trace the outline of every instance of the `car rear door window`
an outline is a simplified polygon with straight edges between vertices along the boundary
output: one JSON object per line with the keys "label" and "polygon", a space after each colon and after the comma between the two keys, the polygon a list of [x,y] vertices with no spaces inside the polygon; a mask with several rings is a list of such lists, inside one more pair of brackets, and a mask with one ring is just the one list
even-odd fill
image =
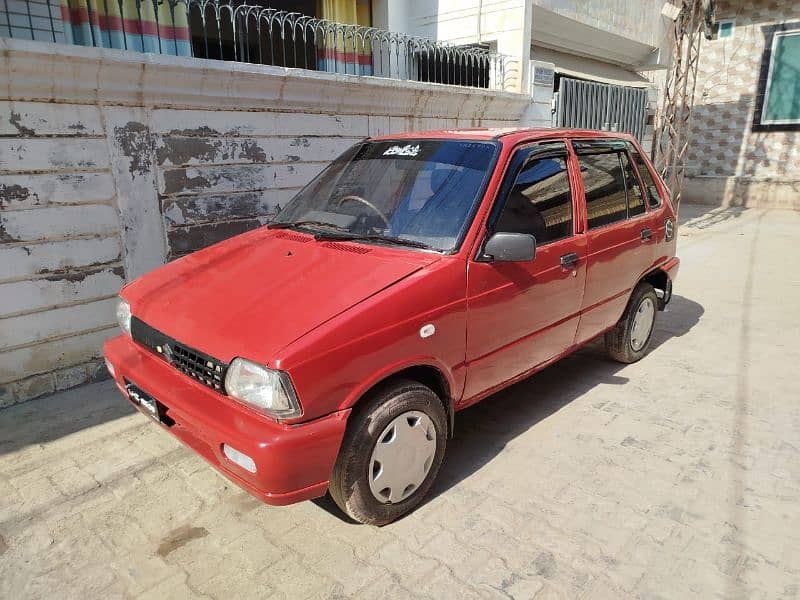
{"label": "car rear door window", "polygon": [[646,161],[631,143],[627,143],[628,149],[633,159],[642,182],[645,187],[649,208],[659,208],[662,204],[662,200],[655,182],[654,178]]}
{"label": "car rear door window", "polygon": [[627,192],[628,213],[629,218],[645,213],[645,209],[644,198],[642,190],[634,168],[626,153],[620,153],[620,160],[622,161]]}
{"label": "car rear door window", "polygon": [[501,212],[493,230],[500,232],[529,233],[535,237],[538,246],[571,236],[573,232],[573,220],[572,195],[567,167],[566,149],[562,155],[550,149],[544,157],[533,155],[517,173],[507,195]]}
{"label": "car rear door window", "polygon": [[625,180],[619,152],[609,152],[582,155],[578,156],[584,186],[589,230],[627,219],[627,206]]}

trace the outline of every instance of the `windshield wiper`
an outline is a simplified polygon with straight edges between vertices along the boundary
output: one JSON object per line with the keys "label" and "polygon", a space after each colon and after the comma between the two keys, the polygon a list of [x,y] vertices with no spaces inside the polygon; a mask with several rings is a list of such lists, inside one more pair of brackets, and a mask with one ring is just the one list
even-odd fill
{"label": "windshield wiper", "polygon": [[439,251],[439,249],[419,241],[390,236],[370,234],[360,235],[356,234],[348,235],[321,233],[315,235],[315,239],[319,241],[335,240],[338,241],[363,241],[367,242],[372,241],[382,242],[409,247]]}
{"label": "windshield wiper", "polygon": [[329,222],[309,220],[304,221],[288,222],[273,222],[266,225],[267,229],[289,229],[311,227],[321,227],[334,229],[338,231],[347,232],[347,229],[338,225]]}
{"label": "windshield wiper", "polygon": [[321,227],[336,230],[336,233],[332,232],[318,232],[312,233],[317,241],[326,241],[330,240],[343,241],[375,241],[416,248],[439,251],[438,249],[422,242],[397,237],[372,234],[350,234],[348,229],[332,223],[312,220],[304,220],[306,221],[288,222],[275,222],[267,224],[267,229],[289,229],[311,227]]}

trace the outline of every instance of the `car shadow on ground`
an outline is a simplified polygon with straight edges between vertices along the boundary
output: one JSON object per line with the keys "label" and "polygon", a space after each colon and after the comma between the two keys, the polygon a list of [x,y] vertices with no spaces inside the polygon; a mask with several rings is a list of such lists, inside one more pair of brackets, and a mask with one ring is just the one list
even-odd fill
{"label": "car shadow on ground", "polygon": [[[447,456],[430,497],[440,494],[477,471],[496,457],[509,442],[598,385],[626,385],[630,380],[618,373],[626,366],[606,356],[601,337],[559,362],[457,414],[455,425],[455,437],[448,443]],[[662,312],[659,316],[649,352],[651,353],[670,339],[684,335],[699,322],[704,310],[701,305],[687,298],[675,295],[669,305],[668,319]]]}
{"label": "car shadow on ground", "polygon": [[[630,379],[619,374],[624,365],[606,357],[601,337],[573,354],[534,375],[487,398],[477,404],[458,413],[455,419],[455,436],[448,442],[447,453],[436,482],[425,502],[429,501],[478,471],[499,455],[508,443],[596,386],[601,384],[626,385]],[[704,312],[702,305],[687,298],[675,295],[668,307],[668,318],[661,312],[651,341],[650,353],[671,339],[686,334],[698,323]],[[330,497],[326,497],[313,501],[320,507],[346,522],[353,522],[340,512]]]}

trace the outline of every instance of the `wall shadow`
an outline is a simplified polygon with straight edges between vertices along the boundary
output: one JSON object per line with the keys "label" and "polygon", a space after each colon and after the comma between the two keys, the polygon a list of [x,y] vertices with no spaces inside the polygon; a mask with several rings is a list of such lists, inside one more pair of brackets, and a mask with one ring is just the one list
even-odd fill
{"label": "wall shadow", "polygon": [[703,205],[682,204],[678,220],[679,224],[679,229],[703,230],[728,221],[733,221],[737,219],[750,209],[742,206],[732,206],[715,208]]}
{"label": "wall shadow", "polygon": [[137,411],[118,391],[111,379],[102,382],[78,387],[73,389],[8,407],[0,410],[0,456],[10,453],[30,445],[44,444],[85,429],[133,414]]}

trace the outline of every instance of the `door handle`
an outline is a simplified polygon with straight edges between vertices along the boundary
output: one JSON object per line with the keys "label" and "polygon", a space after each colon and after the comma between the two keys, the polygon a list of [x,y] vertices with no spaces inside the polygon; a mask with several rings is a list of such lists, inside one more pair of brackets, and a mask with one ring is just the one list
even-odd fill
{"label": "door handle", "polygon": [[571,252],[560,257],[560,265],[562,269],[569,269],[574,268],[579,261],[579,257],[576,252]]}
{"label": "door handle", "polygon": [[647,228],[645,228],[640,231],[640,236],[642,241],[646,241],[652,238],[652,233],[651,229]]}

